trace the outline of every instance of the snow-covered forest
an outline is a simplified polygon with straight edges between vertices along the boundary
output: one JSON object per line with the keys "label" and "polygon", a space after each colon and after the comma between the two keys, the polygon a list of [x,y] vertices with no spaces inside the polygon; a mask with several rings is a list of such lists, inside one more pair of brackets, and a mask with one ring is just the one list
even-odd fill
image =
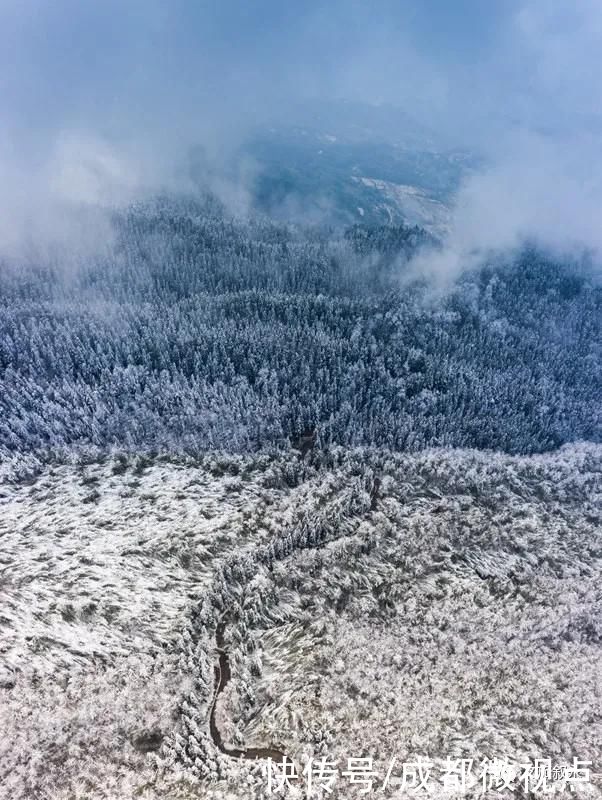
{"label": "snow-covered forest", "polygon": [[[137,797],[167,800],[266,798],[265,763],[229,758],[214,745],[208,723],[214,691],[215,627],[226,617],[225,641],[233,676],[217,703],[217,721],[225,742],[234,746],[279,746],[301,765],[310,757],[327,757],[344,766],[347,756],[370,756],[381,781],[390,757],[406,763],[427,755],[433,762],[434,797],[446,796],[440,784],[445,758],[508,758],[511,765],[546,757],[561,765],[575,758],[600,763],[602,734],[600,700],[601,446],[567,445],[552,454],[522,457],[443,449],[404,455],[381,450],[335,448],[302,460],[298,454],[235,456],[213,453],[196,460],[123,456],[49,468],[28,483],[18,479],[23,459],[6,462],[0,500],[3,563],[11,568],[0,586],[2,617],[0,692],[0,796],[16,800],[109,800]],[[570,792],[574,798],[601,797],[596,778]],[[372,796],[398,799],[427,795],[391,787]],[[343,800],[360,795],[340,778],[331,796]],[[478,784],[467,797],[513,797],[512,793],[482,792]],[[275,796],[307,797],[296,788]]]}
{"label": "snow-covered forest", "polygon": [[0,4],[0,800],[489,800],[602,799],[602,4],[597,0],[376,0],[372,1],[33,0]]}
{"label": "snow-covered forest", "polygon": [[419,247],[434,246],[419,228],[357,226],[341,231],[286,226],[263,220],[240,222],[226,217],[217,204],[162,199],[115,215],[107,245],[93,258],[50,256],[17,264],[3,263],[0,273],[0,452],[57,452],[72,445],[131,448],[197,454],[216,447],[239,453],[283,445],[313,432],[317,445],[382,446],[409,452],[429,446],[472,447],[524,454],[548,451],[569,441],[600,439],[600,347],[601,291],[584,266],[555,262],[530,248],[462,276],[455,284],[438,290],[412,273],[408,263]]}
{"label": "snow-covered forest", "polygon": [[[555,262],[530,248],[437,286],[412,271],[417,251],[438,246],[418,228],[360,226],[339,230],[230,219],[217,204],[162,199],[113,215],[111,236],[95,257],[4,263],[1,273],[0,513],[2,635],[0,639],[0,796],[12,799],[266,798],[266,755],[287,753],[300,765],[312,758],[370,757],[382,773],[389,758],[410,761],[428,754],[438,787],[446,758],[510,758],[512,765],[542,757],[569,764],[574,757],[595,762],[600,756],[600,425],[600,286],[588,266]],[[573,796],[600,796],[598,783],[574,787]],[[413,797],[391,785],[382,797]],[[284,795],[317,798],[297,785]],[[350,797],[343,782],[330,796]]]}

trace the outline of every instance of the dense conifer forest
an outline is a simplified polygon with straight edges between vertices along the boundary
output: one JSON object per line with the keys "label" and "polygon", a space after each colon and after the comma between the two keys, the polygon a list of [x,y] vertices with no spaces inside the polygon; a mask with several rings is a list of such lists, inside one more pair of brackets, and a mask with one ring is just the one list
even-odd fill
{"label": "dense conifer forest", "polygon": [[0,2],[0,800],[546,800],[602,800],[602,106],[602,2],[569,0],[337,2],[130,0],[123,2]]}
{"label": "dense conifer forest", "polygon": [[103,255],[64,262],[59,255],[3,265],[0,271],[0,446],[4,454],[19,452],[53,453],[72,445],[199,453],[216,447],[242,452],[295,443],[301,435],[315,431],[317,445],[374,445],[412,452],[428,446],[475,447],[521,454],[548,451],[572,440],[600,440],[600,288],[586,268],[560,264],[527,247],[512,259],[463,273],[454,285],[439,290],[413,275],[408,265],[417,248],[437,246],[421,229],[401,226],[355,226],[345,230],[295,227],[260,219],[241,221],[229,218],[217,204],[160,199],[115,215]]}

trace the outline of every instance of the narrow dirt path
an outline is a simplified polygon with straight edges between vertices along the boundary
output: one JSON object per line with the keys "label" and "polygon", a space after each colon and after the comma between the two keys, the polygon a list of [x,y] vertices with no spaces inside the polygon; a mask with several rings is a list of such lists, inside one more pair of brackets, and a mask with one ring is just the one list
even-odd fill
{"label": "narrow dirt path", "polygon": [[225,688],[231,677],[231,671],[227,653],[225,649],[225,641],[224,636],[225,624],[222,620],[218,625],[216,631],[216,645],[219,657],[218,663],[215,667],[215,693],[210,712],[209,725],[211,738],[219,750],[226,755],[233,758],[254,760],[271,758],[274,763],[282,763],[286,757],[284,753],[276,748],[270,747],[262,747],[241,749],[228,747],[224,743],[216,721],[216,707],[219,696]]}

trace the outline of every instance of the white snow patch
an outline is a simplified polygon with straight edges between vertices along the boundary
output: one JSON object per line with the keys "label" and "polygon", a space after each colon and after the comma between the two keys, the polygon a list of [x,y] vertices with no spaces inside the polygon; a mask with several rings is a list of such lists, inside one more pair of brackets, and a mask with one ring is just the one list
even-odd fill
{"label": "white snow patch", "polygon": [[368,177],[352,177],[354,181],[361,183],[365,186],[378,190],[384,198],[385,204],[391,204],[405,219],[408,225],[417,225],[437,236],[441,236],[449,232],[451,225],[451,210],[446,204],[430,196],[423,190],[415,186],[400,184]]}

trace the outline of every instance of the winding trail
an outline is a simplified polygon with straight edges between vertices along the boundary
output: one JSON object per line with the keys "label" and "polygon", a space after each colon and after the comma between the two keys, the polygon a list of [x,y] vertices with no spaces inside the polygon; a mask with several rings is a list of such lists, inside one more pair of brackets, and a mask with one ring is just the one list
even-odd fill
{"label": "winding trail", "polygon": [[[218,663],[214,666],[215,690],[209,716],[209,728],[211,738],[217,748],[224,754],[232,758],[252,760],[263,759],[270,759],[275,763],[281,763],[293,761],[284,752],[276,747],[258,747],[240,748],[228,747],[224,742],[216,720],[216,713],[217,701],[231,678],[231,669],[225,645],[225,622],[223,618],[216,626],[216,648],[218,655]],[[316,434],[315,429],[311,429],[301,436],[298,445],[302,452],[302,456],[314,446]],[[373,512],[377,507],[380,496],[380,478],[376,477],[370,493],[370,508]]]}
{"label": "winding trail", "polygon": [[253,760],[271,758],[274,763],[283,763],[286,757],[282,751],[273,747],[253,747],[242,749],[228,747],[224,743],[216,721],[216,707],[219,696],[225,688],[231,677],[231,671],[227,653],[225,649],[225,641],[224,636],[225,624],[222,620],[218,625],[216,631],[216,645],[219,656],[218,662],[215,666],[215,691],[209,718],[210,735],[217,748],[226,755],[233,758]]}

